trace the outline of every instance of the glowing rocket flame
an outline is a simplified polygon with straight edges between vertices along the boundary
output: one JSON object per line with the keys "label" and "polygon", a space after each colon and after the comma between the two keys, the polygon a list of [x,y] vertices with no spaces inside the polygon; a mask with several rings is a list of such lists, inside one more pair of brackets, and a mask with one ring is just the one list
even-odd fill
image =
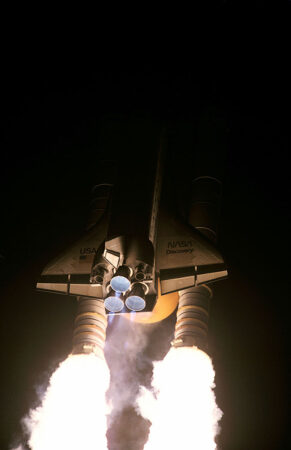
{"label": "glowing rocket flame", "polygon": [[210,357],[196,347],[182,347],[171,349],[163,361],[156,362],[154,366],[153,387],[156,393],[156,397],[150,394],[146,389],[142,390],[138,400],[138,404],[141,414],[152,422],[149,438],[144,450],[155,450],[163,448],[170,450],[191,450],[195,449],[202,450],[212,450],[216,448],[215,437],[219,431],[218,423],[222,416],[221,410],[217,407],[213,390],[215,374]]}
{"label": "glowing rocket flame", "polygon": [[58,368],[51,377],[48,388],[39,407],[30,411],[29,416],[24,419],[24,426],[29,436],[28,444],[32,450],[94,450],[107,450],[106,430],[107,432],[106,416],[108,412],[105,397],[109,384],[109,372],[106,362],[92,354],[88,355],[73,355],[68,357]]}

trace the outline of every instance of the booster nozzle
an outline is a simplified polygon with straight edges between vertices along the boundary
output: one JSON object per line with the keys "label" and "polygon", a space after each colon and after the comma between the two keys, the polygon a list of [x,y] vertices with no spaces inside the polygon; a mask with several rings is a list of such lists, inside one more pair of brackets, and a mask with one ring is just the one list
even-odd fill
{"label": "booster nozzle", "polygon": [[208,343],[207,339],[208,335],[208,329],[209,309],[210,299],[212,295],[211,289],[205,285],[193,287],[179,292],[179,303],[177,313],[177,320],[175,328],[175,337],[171,344],[175,347],[190,347],[195,346],[206,352],[208,348]]}
{"label": "booster nozzle", "polygon": [[104,357],[104,348],[106,335],[107,321],[103,299],[97,299],[85,297],[78,297],[78,306],[74,329],[72,354],[89,354],[93,353],[97,356],[103,359]]}

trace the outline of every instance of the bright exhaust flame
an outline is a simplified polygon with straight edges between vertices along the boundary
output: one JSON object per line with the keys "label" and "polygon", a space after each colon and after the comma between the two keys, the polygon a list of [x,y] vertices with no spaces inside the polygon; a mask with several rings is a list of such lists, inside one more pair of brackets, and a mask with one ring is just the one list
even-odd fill
{"label": "bright exhaust flame", "polygon": [[39,407],[30,411],[29,415],[23,420],[25,430],[29,436],[28,445],[33,450],[104,450],[108,448],[106,437],[107,426],[106,421],[107,407],[105,395],[109,385],[109,372],[106,362],[92,354],[88,355],[71,355],[60,365],[51,377],[47,390]]}
{"label": "bright exhaust flame", "polygon": [[171,349],[163,361],[156,362],[154,366],[153,381],[153,387],[156,393],[156,397],[152,396],[146,389],[142,390],[138,403],[141,414],[152,422],[149,438],[143,450],[157,450],[163,448],[170,450],[212,450],[216,448],[215,437],[219,431],[218,423],[222,416],[221,410],[217,407],[213,390],[215,373],[210,359],[207,354],[195,347],[182,347]]}

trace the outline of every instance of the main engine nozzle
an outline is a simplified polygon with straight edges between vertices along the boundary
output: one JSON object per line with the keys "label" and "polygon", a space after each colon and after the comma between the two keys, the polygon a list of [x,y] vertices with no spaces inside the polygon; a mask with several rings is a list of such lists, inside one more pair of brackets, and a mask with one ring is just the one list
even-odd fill
{"label": "main engine nozzle", "polygon": [[200,286],[192,287],[179,292],[179,303],[177,313],[177,320],[175,330],[175,336],[172,345],[176,347],[195,346],[206,352],[208,349],[208,343],[207,339],[208,335],[208,324],[210,300],[212,296],[212,292],[210,288],[204,284]]}
{"label": "main engine nozzle", "polygon": [[115,291],[112,289],[110,289],[108,294],[104,302],[105,308],[109,311],[113,313],[117,313],[121,311],[124,307],[123,295],[121,292]]}
{"label": "main engine nozzle", "polygon": [[110,282],[111,287],[114,291],[124,293],[122,292],[126,292],[129,289],[131,284],[130,279],[130,278],[132,274],[132,269],[125,265],[121,265],[117,270]]}
{"label": "main engine nozzle", "polygon": [[132,288],[127,297],[126,302],[125,302],[128,309],[132,311],[141,311],[145,308],[146,304],[145,297],[149,290],[148,286],[145,283],[141,282],[138,282],[134,283]]}

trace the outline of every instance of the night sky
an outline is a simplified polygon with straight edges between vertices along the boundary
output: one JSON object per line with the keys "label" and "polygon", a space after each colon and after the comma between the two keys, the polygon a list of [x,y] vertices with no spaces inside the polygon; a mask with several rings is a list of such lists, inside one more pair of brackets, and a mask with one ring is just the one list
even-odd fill
{"label": "night sky", "polygon": [[[35,292],[36,280],[45,264],[81,234],[86,222],[91,187],[94,183],[94,170],[98,171],[98,135],[104,117],[168,119],[181,122],[197,121],[205,108],[215,108],[223,114],[227,138],[219,242],[229,269],[229,278],[215,285],[211,313],[209,344],[216,372],[216,392],[218,404],[224,413],[218,444],[222,450],[251,449],[287,449],[287,367],[289,348],[289,302],[290,204],[289,199],[290,167],[288,159],[291,143],[290,118],[290,48],[286,39],[290,8],[286,6],[273,17],[269,10],[268,20],[262,17],[263,6],[254,8],[252,19],[237,27],[234,19],[205,59],[197,60],[193,55],[183,62],[181,56],[159,68],[149,64],[134,69],[111,62],[93,70],[75,63],[43,62],[36,64],[34,59],[22,55],[9,59],[4,66],[1,88],[1,215],[0,254],[1,336],[2,346],[1,384],[2,390],[0,447],[4,449],[17,440],[20,432],[19,420],[37,400],[36,387],[45,383],[52,370],[71,351],[71,339],[76,302],[70,297]],[[146,435],[148,425],[129,408],[118,414],[109,433],[112,450],[141,450],[140,437]],[[143,351],[147,361],[164,356],[171,339],[174,320],[170,317],[160,328],[151,330]],[[149,383],[151,365],[138,354],[137,361],[128,360],[142,381]],[[228,17],[237,17],[239,11],[224,7]],[[188,162],[181,159],[181,171]]]}

